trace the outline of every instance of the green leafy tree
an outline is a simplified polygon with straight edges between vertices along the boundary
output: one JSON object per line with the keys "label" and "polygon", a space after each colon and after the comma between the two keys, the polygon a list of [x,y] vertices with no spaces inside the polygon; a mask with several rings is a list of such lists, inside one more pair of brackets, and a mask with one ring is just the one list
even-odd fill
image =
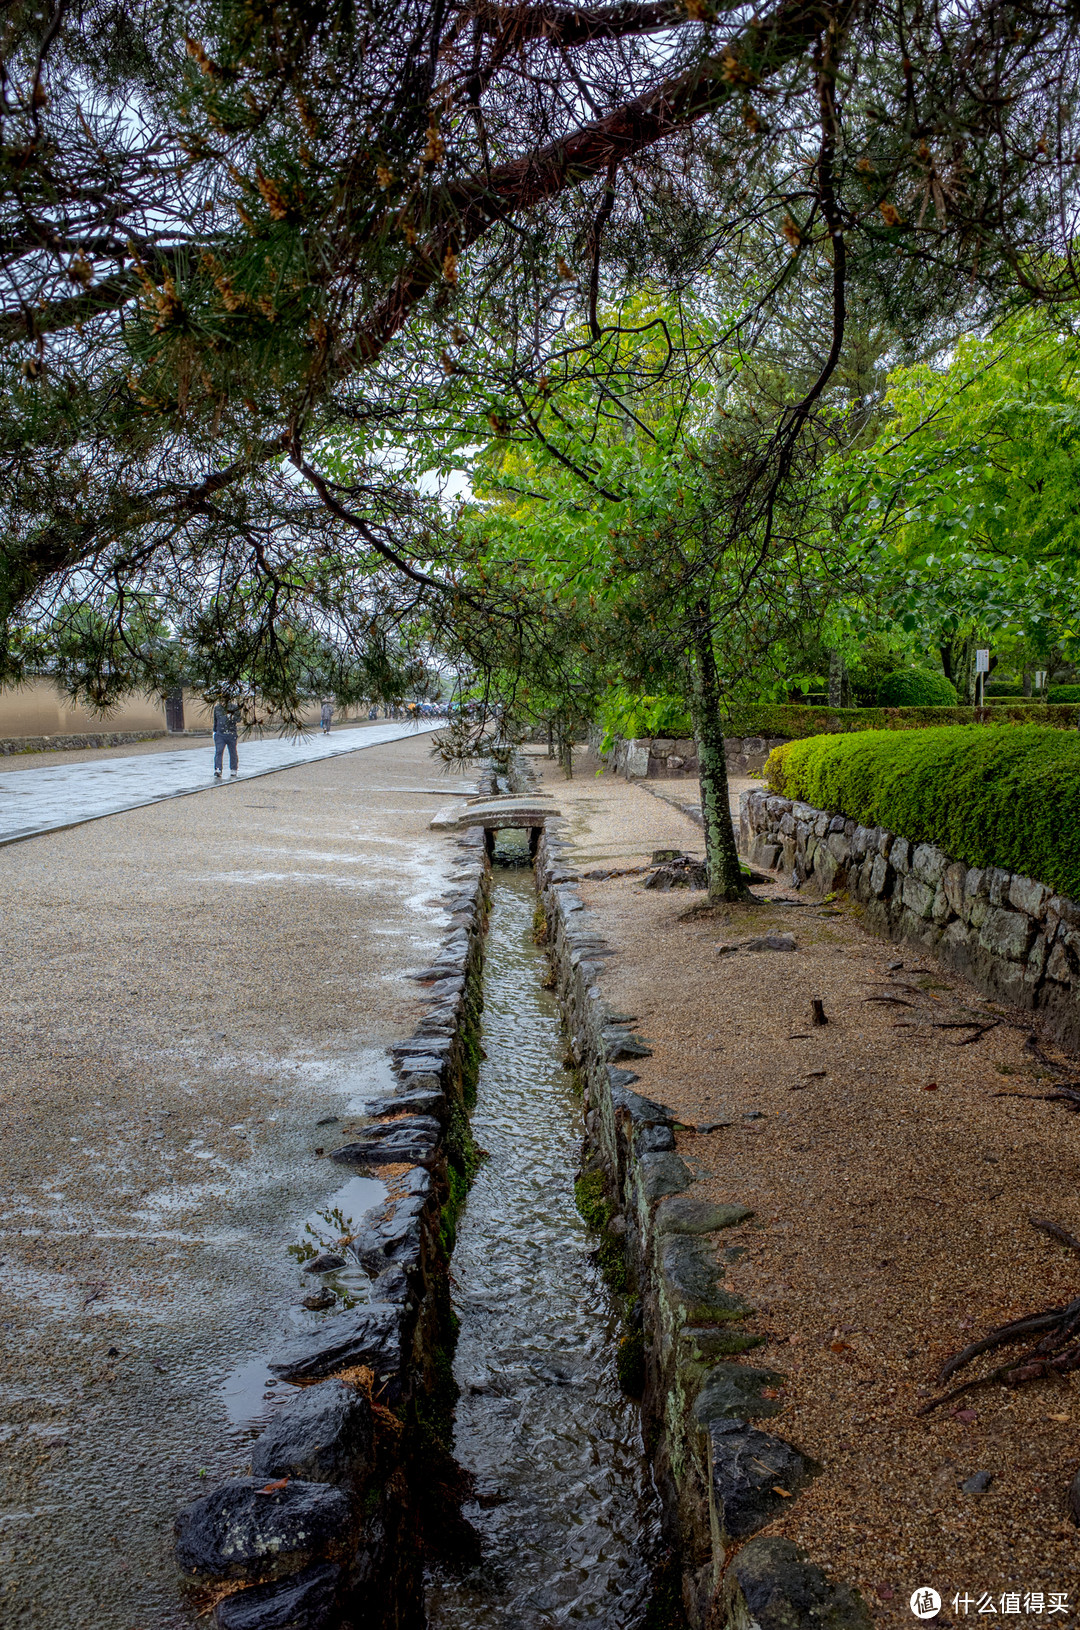
{"label": "green leafy tree", "polygon": [[1026,666],[1046,666],[1050,652],[1080,653],[1077,586],[1080,563],[1080,348],[1074,308],[1062,308],[1052,320],[1033,312],[1013,319],[989,336],[962,337],[945,361],[900,368],[889,377],[886,424],[870,449],[837,461],[832,479],[852,545],[862,564],[868,593],[863,607],[883,621],[897,624],[927,649],[940,650],[946,672],[967,701],[973,684],[973,647],[985,639]]}

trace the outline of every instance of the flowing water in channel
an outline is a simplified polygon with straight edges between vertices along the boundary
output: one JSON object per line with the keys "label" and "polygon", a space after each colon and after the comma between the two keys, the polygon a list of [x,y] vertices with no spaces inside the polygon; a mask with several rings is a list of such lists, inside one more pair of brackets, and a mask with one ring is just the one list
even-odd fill
{"label": "flowing water in channel", "polygon": [[486,954],[483,1041],[486,1051],[472,1124],[477,1143],[489,1153],[469,1194],[452,1260],[456,1307],[461,1323],[454,1371],[461,1390],[456,1419],[455,1456],[475,1477],[477,1498],[464,1511],[482,1537],[483,1561],[463,1578],[433,1576],[427,1586],[432,1630],[547,1630],[563,1624],[636,1630],[644,1623],[658,1513],[643,1453],[638,1408],[620,1393],[614,1376],[617,1312],[590,1254],[594,1246],[575,1207],[573,1189],[582,1133],[580,1108],[561,1060],[563,1045],[555,1000],[540,985],[547,963],[531,937],[536,899],[529,870],[498,867]]}

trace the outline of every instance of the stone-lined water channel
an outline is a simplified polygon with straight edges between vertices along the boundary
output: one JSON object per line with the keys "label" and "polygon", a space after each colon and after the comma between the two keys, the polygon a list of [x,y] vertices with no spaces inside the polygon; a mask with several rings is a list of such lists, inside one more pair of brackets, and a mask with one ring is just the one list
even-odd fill
{"label": "stone-lined water channel", "polygon": [[580,1108],[561,1060],[563,1045],[555,999],[541,987],[547,962],[533,940],[534,889],[528,869],[498,864],[485,966],[482,1065],[472,1127],[477,1142],[488,1154],[468,1197],[452,1262],[456,1309],[461,1321],[454,1371],[461,1391],[456,1420],[455,1455],[474,1477],[476,1497],[464,1511],[482,1537],[483,1561],[465,1576],[432,1575],[427,1586],[431,1630],[546,1630],[564,1624],[635,1630],[645,1619],[659,1511],[644,1457],[638,1408],[620,1393],[613,1373],[618,1314],[591,1255],[593,1244],[575,1207],[573,1187],[582,1134]]}

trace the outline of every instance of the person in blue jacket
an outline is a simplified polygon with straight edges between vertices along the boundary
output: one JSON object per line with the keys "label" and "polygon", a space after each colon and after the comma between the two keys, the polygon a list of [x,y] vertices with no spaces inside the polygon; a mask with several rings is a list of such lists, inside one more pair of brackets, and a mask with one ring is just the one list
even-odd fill
{"label": "person in blue jacket", "polygon": [[222,777],[223,759],[226,746],[229,753],[231,775],[238,774],[238,762],[237,739],[240,702],[227,694],[214,708],[213,727],[215,752],[214,761],[214,778],[219,781]]}

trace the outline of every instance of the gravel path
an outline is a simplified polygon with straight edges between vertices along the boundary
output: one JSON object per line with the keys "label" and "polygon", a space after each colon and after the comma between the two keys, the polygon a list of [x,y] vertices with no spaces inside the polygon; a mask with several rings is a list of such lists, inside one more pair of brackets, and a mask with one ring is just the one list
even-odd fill
{"label": "gravel path", "polygon": [[0,1103],[0,1430],[6,1472],[0,1497],[0,1624],[37,1630],[170,1630],[193,1622],[174,1591],[171,1517],[190,1498],[245,1465],[253,1428],[269,1407],[261,1356],[282,1332],[316,1318],[298,1305],[309,1287],[289,1249],[325,1226],[319,1212],[361,1203],[319,1155],[322,1117],[342,1116],[384,1078],[381,1044],[410,1032],[423,1003],[403,972],[424,962],[447,918],[440,898],[454,847],[427,830],[433,811],[472,786],[435,770],[425,738],[413,738],[114,816],[0,850],[0,932],[5,946]]}
{"label": "gravel path", "polygon": [[[680,1151],[700,1173],[703,1197],[752,1205],[753,1220],[725,1235],[728,1286],[757,1307],[752,1327],[769,1338],[749,1359],[786,1373],[783,1413],[767,1425],[825,1465],[825,1474],[768,1530],[799,1541],[825,1569],[859,1586],[881,1625],[911,1625],[908,1597],[918,1585],[935,1586],[945,1602],[938,1625],[980,1618],[975,1604],[955,1612],[953,1596],[984,1597],[1020,1594],[1005,1622],[1046,1623],[1051,1591],[1068,1593],[1068,1611],[1050,1622],[1073,1625],[1078,1604],[1076,1530],[1064,1495],[1080,1459],[1080,1389],[1076,1377],[981,1390],[922,1420],[915,1411],[938,1390],[934,1375],[944,1359],[1000,1322],[1073,1299],[1080,1291],[1080,1259],[1030,1227],[1028,1216],[1049,1217],[1080,1235],[1080,1124],[1060,1106],[1029,1096],[1052,1089],[1055,1062],[1024,1049],[1029,1027],[928,958],[868,935],[849,906],[757,905],[687,918],[700,894],[645,892],[635,877],[580,885],[601,931],[618,950],[601,979],[604,993],[654,1044],[654,1056],[638,1065],[642,1087],[691,1123],[732,1122],[711,1135],[680,1134]],[[702,831],[674,806],[610,775],[565,783],[539,758],[548,784],[558,797],[581,870],[603,862],[633,864],[666,845],[702,854]],[[773,931],[795,934],[796,952],[721,952],[720,947]],[[974,1016],[999,1022],[971,1046],[955,1044],[973,1031],[938,1028]],[[964,1493],[959,1484],[983,1470],[992,1477],[988,1493]],[[823,1030],[810,1023],[812,996],[822,996],[830,1022]],[[693,802],[694,783],[670,783],[664,792]],[[1042,1613],[1022,1610],[1029,1592],[1044,1593]],[[777,882],[757,894],[795,897]]]}

